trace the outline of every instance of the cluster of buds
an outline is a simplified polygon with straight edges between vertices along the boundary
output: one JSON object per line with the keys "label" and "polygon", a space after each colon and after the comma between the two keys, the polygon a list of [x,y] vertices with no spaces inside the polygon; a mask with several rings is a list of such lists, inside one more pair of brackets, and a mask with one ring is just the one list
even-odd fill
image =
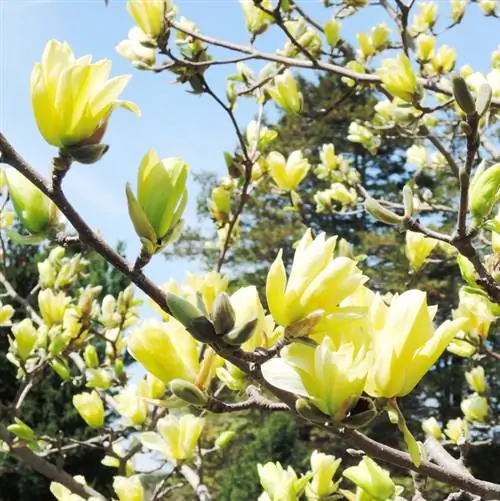
{"label": "cluster of buds", "polygon": [[[322,47],[322,42],[320,37],[316,30],[307,23],[304,18],[301,17],[297,19],[285,22],[285,26],[293,38],[297,41],[298,45],[302,46],[307,52],[313,56],[317,56],[320,54]],[[297,45],[288,40],[285,45],[284,50],[279,52],[288,57],[295,57],[300,54],[300,50]]]}
{"label": "cluster of buds", "polygon": [[75,284],[80,278],[84,277],[87,269],[88,261],[80,254],[76,254],[70,257],[66,256],[66,250],[62,247],[58,246],[51,250],[47,258],[37,264],[39,276],[39,284],[42,289],[49,288],[56,290],[63,290]]}
{"label": "cluster of buds", "polygon": [[391,31],[386,24],[380,24],[373,27],[371,35],[361,32],[357,34],[357,39],[359,44],[358,57],[359,60],[364,63],[377,53],[382,51],[387,47],[389,40],[389,36]]}

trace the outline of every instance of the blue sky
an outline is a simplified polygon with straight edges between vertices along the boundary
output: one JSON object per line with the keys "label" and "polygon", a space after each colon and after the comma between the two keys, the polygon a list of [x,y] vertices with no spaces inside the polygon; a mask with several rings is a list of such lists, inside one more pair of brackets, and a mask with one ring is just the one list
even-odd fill
{"label": "blue sky", "polygon": [[[132,260],[139,248],[138,240],[128,219],[123,188],[127,181],[134,184],[138,165],[144,153],[154,146],[161,156],[180,156],[189,164],[193,172],[207,170],[224,173],[222,152],[232,150],[236,143],[233,132],[225,115],[208,96],[194,96],[186,92],[186,87],[171,84],[172,76],[166,73],[156,74],[136,70],[115,52],[115,45],[125,38],[133,23],[126,10],[124,1],[112,0],[106,9],[103,0],[0,0],[1,71],[0,76],[0,128],[27,160],[38,170],[47,174],[54,149],[45,143],[38,132],[32,115],[29,90],[29,79],[33,63],[39,60],[47,41],[52,38],[68,41],[77,55],[92,54],[95,59],[110,58],[113,62],[113,75],[133,73],[133,77],[123,96],[138,103],[144,115],[140,118],[120,109],[112,117],[105,139],[111,148],[102,161],[92,166],[74,165],[65,182],[65,188],[70,199],[94,228],[98,228],[110,244],[125,240],[129,256]],[[440,39],[458,49],[460,64],[469,63],[477,70],[487,71],[491,51],[500,43],[498,19],[485,19],[477,5],[471,5],[463,24]],[[241,43],[248,41],[238,0],[187,0],[176,2],[181,14],[197,23],[202,32]],[[369,8],[344,23],[341,33],[349,40],[355,40],[356,31],[367,30],[377,22],[388,21],[381,10]],[[188,265],[156,257],[145,271],[160,284],[171,277],[182,280]],[[221,95],[225,92],[225,76],[234,72],[232,66],[208,72],[209,80]],[[186,213],[186,223],[196,223],[195,203],[198,186],[189,183],[190,199]],[[300,2],[317,20],[325,20],[325,11],[321,0]],[[271,52],[283,44],[281,35],[275,31],[265,36],[260,47]],[[238,107],[238,119],[243,126],[252,118],[255,108],[248,102]],[[450,9],[448,1],[438,1],[441,17],[448,18]],[[190,269],[196,271],[197,265],[189,264]],[[214,57],[221,54],[213,51]]]}

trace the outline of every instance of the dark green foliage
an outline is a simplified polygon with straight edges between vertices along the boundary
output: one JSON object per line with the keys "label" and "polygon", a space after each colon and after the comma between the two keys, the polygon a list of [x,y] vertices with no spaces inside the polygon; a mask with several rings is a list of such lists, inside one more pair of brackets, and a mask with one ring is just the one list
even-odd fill
{"label": "dark green foliage", "polygon": [[[30,393],[23,406],[22,419],[36,430],[39,435],[60,436],[70,436],[79,440],[88,438],[96,433],[89,429],[75,411],[71,403],[72,395],[82,390],[69,384],[63,384],[60,378],[50,369],[48,369],[36,388]],[[17,501],[34,499],[35,493],[37,501],[50,501],[54,499],[48,488],[50,481],[30,470],[25,464],[7,456],[0,456],[0,501]],[[2,272],[22,297],[29,298],[30,303],[36,307],[36,292],[30,295],[38,280],[37,263],[46,257],[48,250],[34,246],[20,246],[8,241],[7,246],[6,258]],[[62,465],[71,475],[84,475],[90,485],[94,485],[104,494],[109,487],[112,479],[113,469],[101,466],[102,452],[87,448],[81,448],[76,452],[71,452],[62,457],[53,456],[49,459]],[[98,255],[85,250],[84,254],[89,263],[88,267],[89,275],[74,287],[74,291],[88,284],[100,284],[103,288],[102,294],[116,294],[130,283]],[[8,329],[2,328],[0,335],[0,402],[7,405],[15,398],[19,383],[15,377],[15,368],[5,357],[8,347]],[[19,311],[16,315],[16,320],[22,319],[24,315],[18,304],[12,303]],[[83,250],[78,248],[70,248],[68,254]],[[124,244],[118,244],[118,251],[123,254]]]}

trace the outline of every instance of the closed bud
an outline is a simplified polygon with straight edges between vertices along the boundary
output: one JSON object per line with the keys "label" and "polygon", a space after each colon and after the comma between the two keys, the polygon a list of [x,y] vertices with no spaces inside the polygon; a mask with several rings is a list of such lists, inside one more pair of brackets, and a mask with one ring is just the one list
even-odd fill
{"label": "closed bud", "polygon": [[334,18],[327,21],[324,27],[324,31],[325,37],[328,43],[332,48],[336,46],[339,40],[340,29],[342,24]]}
{"label": "closed bud", "polygon": [[24,228],[34,235],[44,233],[48,228],[56,223],[57,219],[57,207],[41,191],[20,173],[12,167],[5,170],[5,177],[7,184],[10,198],[14,207],[15,212]]}
{"label": "closed bud", "polygon": [[486,384],[484,368],[482,366],[478,366],[465,373],[466,380],[469,385],[471,389],[479,394],[485,393],[487,389],[487,384]]}
{"label": "closed bud", "polygon": [[464,78],[458,74],[453,76],[452,81],[453,91],[454,97],[458,105],[468,116],[476,114],[476,106],[472,95],[468,88],[467,84]]}
{"label": "closed bud", "polygon": [[217,186],[212,191],[212,198],[208,202],[209,209],[212,216],[215,220],[221,223],[226,223],[229,219],[229,215],[231,211],[231,195],[229,190],[222,186]]}
{"label": "closed bud", "polygon": [[232,345],[238,346],[244,343],[250,339],[254,332],[257,326],[259,319],[256,317],[254,317],[249,320],[234,329],[223,337],[226,342]]}
{"label": "closed bud", "polygon": [[427,436],[431,436],[440,441],[444,436],[441,427],[435,417],[431,417],[426,419],[422,422],[422,429]]}
{"label": "closed bud", "polygon": [[84,351],[84,360],[86,364],[87,368],[97,368],[99,365],[99,359],[96,347],[90,344],[88,345],[87,345]]}
{"label": "closed bud", "polygon": [[133,193],[129,184],[126,188],[129,215],[136,231],[143,244],[143,248],[150,254],[157,252],[171,242],[177,239],[182,228],[181,218],[187,201],[187,193],[186,186],[188,167],[181,159],[173,157],[161,160],[155,150],[151,149],[144,157],[138,170],[137,197]]}
{"label": "closed bud", "polygon": [[220,434],[216,440],[214,444],[216,448],[221,449],[225,448],[229,443],[232,439],[234,437],[235,433],[234,431],[229,430]]}
{"label": "closed bud", "polygon": [[217,336],[214,329],[213,324],[204,315],[193,320],[190,326],[187,330],[193,337],[195,339],[201,342],[205,343],[209,342],[213,342],[217,340]]}
{"label": "closed bud", "polygon": [[468,258],[460,254],[456,257],[459,268],[463,280],[472,286],[476,286],[478,277],[478,275],[473,265]]}
{"label": "closed bud", "polygon": [[166,301],[171,313],[184,327],[189,328],[195,319],[203,316],[202,312],[190,302],[185,299],[170,292],[166,292]]}
{"label": "closed bud", "polygon": [[365,201],[365,209],[376,219],[387,224],[394,225],[398,225],[402,223],[404,219],[403,217],[398,215],[384,207],[376,200],[368,195]]}
{"label": "closed bud", "polygon": [[94,144],[78,146],[68,146],[60,150],[65,155],[70,157],[76,161],[82,164],[92,164],[98,162],[104,155],[108,151],[109,145],[101,143],[97,143],[99,144]]}
{"label": "closed bud", "polygon": [[98,393],[95,390],[90,393],[84,392],[73,396],[73,404],[76,409],[84,421],[92,428],[100,428],[104,423],[104,408],[102,400]]}
{"label": "closed bud", "polygon": [[325,414],[318,409],[313,403],[308,400],[304,398],[299,398],[296,402],[295,407],[298,414],[302,417],[312,422],[324,424],[326,422],[330,420],[330,417]]}
{"label": "closed bud", "polygon": [[206,393],[201,390],[196,386],[192,383],[180,379],[176,379],[170,382],[169,387],[170,391],[177,397],[186,402],[192,405],[200,407],[204,407],[208,401],[208,397]]}
{"label": "closed bud", "polygon": [[483,84],[479,87],[475,104],[475,107],[478,114],[481,117],[487,112],[490,106],[492,98],[493,92],[491,85],[487,82],[483,82]]}
{"label": "closed bud", "polygon": [[230,301],[228,294],[224,292],[218,294],[215,300],[213,308],[213,324],[217,335],[224,335],[230,332],[233,328],[235,324],[235,313]]}
{"label": "closed bud", "polygon": [[478,175],[474,176],[469,193],[470,201],[470,210],[476,220],[481,221],[488,216],[494,206],[500,198],[500,164],[499,162]]}
{"label": "closed bud", "polygon": [[375,49],[378,51],[382,50],[387,45],[391,31],[385,23],[382,23],[372,28],[372,43]]}
{"label": "closed bud", "polygon": [[403,191],[404,213],[405,218],[410,218],[413,216],[414,210],[413,197],[413,193],[411,188],[408,184],[404,186]]}
{"label": "closed bud", "polygon": [[19,438],[27,442],[31,442],[34,438],[35,435],[33,429],[26,424],[18,418],[14,418],[15,422],[7,427],[7,430],[11,433],[15,435]]}
{"label": "closed bud", "polygon": [[156,63],[156,49],[150,45],[150,38],[138,27],[133,27],[128,34],[128,39],[120,42],[116,48],[117,53],[129,60],[136,68],[146,70]]}
{"label": "closed bud", "polygon": [[52,368],[61,378],[61,379],[65,381],[70,379],[71,378],[71,374],[69,368],[67,364],[64,360],[60,359],[53,359],[50,364]]}

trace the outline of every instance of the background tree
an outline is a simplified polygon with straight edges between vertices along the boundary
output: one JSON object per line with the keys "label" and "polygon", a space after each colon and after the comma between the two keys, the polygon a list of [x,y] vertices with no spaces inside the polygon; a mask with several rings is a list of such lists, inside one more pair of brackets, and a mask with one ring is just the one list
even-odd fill
{"label": "background tree", "polygon": [[[79,389],[69,382],[65,382],[50,368],[38,383],[36,392],[30,392],[23,405],[23,420],[39,433],[50,437],[71,436],[76,440],[85,440],[92,436],[92,432],[76,412],[72,404],[72,397]],[[37,264],[46,258],[50,249],[45,246],[31,245],[33,246],[20,245],[9,239],[5,243],[5,252],[0,273],[30,305],[36,309],[39,276]],[[17,501],[23,499],[30,499],[35,492],[40,501],[54,500],[48,488],[50,483],[48,479],[28,469],[14,458],[1,455],[0,460],[0,498],[5,501]],[[80,245],[72,245],[66,254],[73,255],[81,251],[88,262],[86,276],[71,287],[70,292],[75,291],[82,287],[98,284],[102,286],[101,298],[108,294],[116,295],[131,282],[96,253],[84,248]],[[113,471],[101,465],[102,452],[89,447],[71,449],[55,459],[74,475],[82,474],[99,490],[108,491]],[[6,358],[9,343],[6,328],[1,328],[0,345],[0,402],[9,402],[15,398],[16,388],[16,369]],[[11,299],[7,294],[2,300],[4,304],[11,302],[15,308],[22,307],[20,303]],[[122,256],[125,249],[123,243],[118,243],[117,250]],[[25,313],[25,309],[21,308],[18,313],[21,318]]]}

